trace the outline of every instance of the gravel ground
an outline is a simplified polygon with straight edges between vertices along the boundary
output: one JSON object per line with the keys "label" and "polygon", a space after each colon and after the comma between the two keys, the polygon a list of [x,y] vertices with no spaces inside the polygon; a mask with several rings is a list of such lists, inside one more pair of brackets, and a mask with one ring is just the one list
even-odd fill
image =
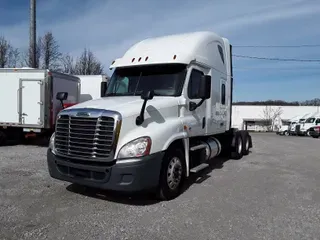
{"label": "gravel ground", "polygon": [[156,202],[146,196],[120,196],[114,193],[91,190],[52,179],[48,175],[46,163],[46,148],[34,146],[6,146],[0,148],[0,239],[178,239],[316,239],[320,239],[320,140],[304,137],[286,137],[273,134],[253,134],[254,148],[252,153],[240,160],[231,160],[224,162],[217,162],[199,178],[193,182],[181,196],[169,202]]}

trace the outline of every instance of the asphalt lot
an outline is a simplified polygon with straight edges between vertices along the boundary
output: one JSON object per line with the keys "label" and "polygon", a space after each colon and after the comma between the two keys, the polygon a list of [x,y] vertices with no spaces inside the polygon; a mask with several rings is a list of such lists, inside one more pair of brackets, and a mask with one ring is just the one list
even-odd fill
{"label": "asphalt lot", "polygon": [[254,147],[252,153],[240,160],[218,161],[196,181],[178,198],[169,202],[157,202],[143,195],[129,197],[107,192],[90,190],[52,179],[48,175],[46,163],[46,148],[34,146],[10,146],[0,147],[0,239],[198,239],[320,239],[320,140],[306,137],[288,137],[271,134],[253,134]]}

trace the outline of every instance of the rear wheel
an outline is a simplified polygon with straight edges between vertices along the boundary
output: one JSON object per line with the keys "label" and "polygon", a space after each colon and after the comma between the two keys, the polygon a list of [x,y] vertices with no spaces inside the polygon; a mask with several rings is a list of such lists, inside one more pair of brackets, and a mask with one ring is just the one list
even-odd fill
{"label": "rear wheel", "polygon": [[161,200],[170,200],[176,198],[181,192],[182,188],[185,178],[185,158],[182,149],[178,148],[170,147],[164,157],[161,171],[160,175],[159,186],[158,194]]}
{"label": "rear wheel", "polygon": [[237,160],[242,158],[243,154],[243,140],[240,134],[238,133],[236,133],[235,138],[235,147],[233,152],[231,152],[231,158],[232,158]]}
{"label": "rear wheel", "polygon": [[245,135],[243,140],[244,144],[242,153],[243,155],[247,155],[249,154],[250,140],[248,135]]}
{"label": "rear wheel", "polygon": [[7,137],[5,133],[2,131],[0,131],[0,146],[4,145],[6,141]]}

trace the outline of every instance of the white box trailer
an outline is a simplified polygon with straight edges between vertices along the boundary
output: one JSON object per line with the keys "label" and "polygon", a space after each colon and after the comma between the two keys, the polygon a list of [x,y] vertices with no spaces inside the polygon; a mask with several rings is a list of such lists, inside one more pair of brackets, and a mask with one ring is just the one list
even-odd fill
{"label": "white box trailer", "polygon": [[75,75],[80,79],[81,83],[81,87],[80,102],[84,102],[89,100],[96,99],[101,97],[101,83],[103,82],[107,82],[108,78],[106,75],[102,74],[103,75]]}
{"label": "white box trailer", "polygon": [[16,137],[17,133],[21,138],[26,132],[37,133],[50,133],[54,131],[54,126],[58,112],[62,109],[61,102],[55,98],[58,92],[68,92],[68,97],[65,103],[69,106],[79,102],[80,90],[80,80],[78,77],[47,70],[28,68],[4,68],[0,70],[0,108],[1,112],[0,119],[0,144],[4,142],[5,138]]}

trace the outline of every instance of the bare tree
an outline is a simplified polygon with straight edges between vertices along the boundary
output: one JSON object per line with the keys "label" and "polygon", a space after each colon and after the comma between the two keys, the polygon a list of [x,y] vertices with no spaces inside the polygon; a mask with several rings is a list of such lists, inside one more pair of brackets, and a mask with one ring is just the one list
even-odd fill
{"label": "bare tree", "polygon": [[0,67],[2,68],[6,67],[8,62],[8,58],[9,52],[11,47],[9,43],[4,37],[0,37]]}
{"label": "bare tree", "polygon": [[62,55],[60,51],[59,50],[59,46],[52,33],[53,32],[48,32],[42,37],[41,41],[41,45],[40,48],[41,48],[42,68],[55,70],[59,68],[59,62],[57,61],[61,60]]}
{"label": "bare tree", "polygon": [[280,107],[274,108],[271,106],[266,106],[263,111],[263,117],[264,125],[267,127],[268,131],[273,131],[274,129],[275,124],[277,119],[280,117],[283,112],[282,108]]}
{"label": "bare tree", "polygon": [[8,55],[8,61],[7,66],[10,68],[14,68],[18,66],[20,57],[20,53],[18,48],[15,48],[11,47]]}
{"label": "bare tree", "polygon": [[12,67],[16,67],[18,63],[19,59],[19,51],[18,49],[13,47],[4,37],[0,37],[0,67],[2,68],[7,67],[11,68]]}
{"label": "bare tree", "polygon": [[90,50],[84,49],[84,50],[79,59],[77,59],[75,66],[75,73],[73,74],[82,75],[96,75],[103,74],[103,67],[100,61],[96,59],[96,58],[92,52]]}
{"label": "bare tree", "polygon": [[64,55],[61,59],[61,71],[64,73],[71,74],[75,74],[75,66],[73,57],[68,54]]}

